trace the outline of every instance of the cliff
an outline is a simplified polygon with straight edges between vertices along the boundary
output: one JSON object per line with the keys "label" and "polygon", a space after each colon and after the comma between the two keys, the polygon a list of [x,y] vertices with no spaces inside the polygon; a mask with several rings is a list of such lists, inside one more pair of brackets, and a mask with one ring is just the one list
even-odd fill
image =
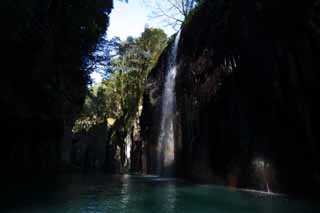
{"label": "cliff", "polygon": [[1,168],[5,175],[18,177],[17,174],[25,176],[50,173],[55,173],[61,164],[61,160],[68,157],[62,155],[62,141],[67,138],[70,133],[73,123],[83,104],[89,77],[89,71],[86,65],[91,53],[95,48],[100,38],[105,32],[108,22],[108,18],[112,5],[112,0],[102,1],[44,0],[46,1],[31,0],[29,1],[4,1],[0,3],[1,23],[3,30],[0,37],[2,45],[2,76],[0,82],[2,95],[0,99],[2,108],[1,123],[5,126],[2,130]]}
{"label": "cliff", "polygon": [[167,59],[167,55],[169,51],[169,48],[166,48],[160,57],[159,61],[148,77],[143,98],[143,108],[142,113],[140,119],[142,141],[140,141],[141,144],[139,148],[142,149],[139,153],[142,155],[140,158],[145,159],[140,161],[142,165],[136,165],[137,168],[141,168],[142,172],[150,174],[155,174],[157,165],[157,155],[156,153],[158,136],[159,136],[161,116],[161,99],[164,83],[166,71],[168,66]]}
{"label": "cliff", "polygon": [[[317,123],[319,119],[317,98],[319,90],[319,68],[320,36],[319,1],[302,2],[297,3],[286,1],[223,1],[203,1],[200,5],[188,18],[182,30],[178,53],[178,73],[176,86],[177,111],[175,120],[176,168],[178,176],[200,181],[211,181],[231,186],[278,192],[307,192],[319,190],[320,183],[319,130]],[[165,52],[149,78],[149,84],[145,93],[142,121],[142,136],[147,148],[147,155],[154,156],[154,152],[149,150],[156,145],[159,128],[160,104],[166,61]],[[152,157],[148,157],[146,162],[152,167]]]}

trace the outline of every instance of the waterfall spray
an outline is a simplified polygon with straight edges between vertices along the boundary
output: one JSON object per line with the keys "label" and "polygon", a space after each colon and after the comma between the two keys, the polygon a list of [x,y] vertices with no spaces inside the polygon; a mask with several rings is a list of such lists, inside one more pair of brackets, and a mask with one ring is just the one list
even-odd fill
{"label": "waterfall spray", "polygon": [[175,104],[175,83],[177,71],[176,63],[177,61],[177,52],[180,36],[180,30],[176,36],[175,40],[171,47],[171,50],[168,55],[168,64],[164,86],[162,98],[162,112],[161,117],[160,132],[158,140],[158,163],[157,174],[164,176],[174,176],[174,161],[175,157],[174,138],[174,128]]}

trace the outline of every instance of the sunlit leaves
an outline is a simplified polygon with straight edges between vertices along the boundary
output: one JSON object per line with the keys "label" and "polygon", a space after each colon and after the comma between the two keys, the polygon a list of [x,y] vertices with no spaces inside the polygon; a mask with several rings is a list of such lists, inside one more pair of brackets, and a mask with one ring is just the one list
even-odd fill
{"label": "sunlit leaves", "polygon": [[107,67],[107,74],[100,85],[93,87],[87,96],[82,116],[76,124],[75,131],[80,131],[85,130],[98,123],[108,123],[112,117],[113,123],[116,127],[118,136],[116,138],[123,138],[133,125],[133,120],[136,119],[142,99],[142,95],[144,90],[145,82],[150,71],[157,61],[162,51],[167,46],[167,36],[161,29],[146,28],[141,37],[137,38],[130,37],[126,40],[121,42],[117,39],[114,40],[111,61]]}

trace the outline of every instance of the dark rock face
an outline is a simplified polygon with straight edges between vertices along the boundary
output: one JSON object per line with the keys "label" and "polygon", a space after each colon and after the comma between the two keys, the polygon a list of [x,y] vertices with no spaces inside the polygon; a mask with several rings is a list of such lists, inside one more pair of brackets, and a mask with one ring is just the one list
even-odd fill
{"label": "dark rock face", "polygon": [[156,174],[157,162],[157,141],[159,136],[161,117],[161,96],[162,94],[167,66],[167,61],[168,47],[160,57],[157,66],[152,70],[147,83],[146,88],[143,99],[143,110],[141,116],[140,122],[141,128],[141,135],[143,139],[140,146],[136,147],[141,149],[136,151],[137,152],[142,154],[141,166],[134,166],[136,167],[140,167],[144,173],[152,174]]}
{"label": "dark rock face", "polygon": [[107,140],[108,140],[109,130],[108,125],[103,123],[93,127],[87,132],[82,132],[74,136],[72,140],[72,145],[70,149],[71,157],[71,162],[79,168],[84,172],[87,172],[91,170],[102,170],[106,168],[104,167],[112,168],[111,163],[116,161],[110,157],[114,157],[115,153],[111,153],[111,149],[106,149],[106,145],[109,144]]}
{"label": "dark rock face", "polygon": [[[141,139],[140,134],[140,129],[137,129],[136,127],[136,131],[134,131],[135,129],[134,127],[130,135],[131,141],[130,160],[130,172],[135,173],[139,173],[146,170],[143,168],[144,156],[145,153],[143,152],[144,148],[144,145]],[[140,128],[140,125],[136,125],[139,126]]]}
{"label": "dark rock face", "polygon": [[[0,80],[0,86],[2,93],[0,99],[2,111],[1,122],[4,126],[3,130],[0,165],[4,175],[21,174],[26,176],[30,174],[55,173],[61,163],[61,143],[65,129],[71,129],[73,123],[83,104],[88,76],[84,69],[82,60],[86,53],[82,52],[82,45],[85,41],[78,41],[73,35],[78,33],[78,23],[74,23],[70,10],[74,13],[77,7],[71,7],[72,1],[50,0],[10,1],[6,0],[0,3],[1,25],[4,30],[0,37],[2,49],[2,76]],[[113,2],[108,0],[109,7],[110,10]],[[76,10],[86,10],[80,7]],[[102,11],[103,16],[107,11]]]}
{"label": "dark rock face", "polygon": [[[176,149],[177,171],[180,176],[198,180],[211,181],[232,186],[284,192],[305,192],[318,190],[320,185],[320,164],[319,129],[317,123],[319,118],[317,98],[319,90],[320,44],[319,2],[314,1],[295,3],[287,1],[251,1],[241,2],[240,1],[204,1],[197,11],[183,28],[178,54],[179,67],[176,89],[177,106],[176,127]],[[150,108],[151,96],[155,101],[159,96],[147,90],[144,109],[145,117],[152,118],[143,126],[145,143],[154,143],[154,136],[160,119],[157,119],[160,104],[156,103]],[[158,65],[150,78],[154,85],[161,85],[163,81],[163,65]]]}

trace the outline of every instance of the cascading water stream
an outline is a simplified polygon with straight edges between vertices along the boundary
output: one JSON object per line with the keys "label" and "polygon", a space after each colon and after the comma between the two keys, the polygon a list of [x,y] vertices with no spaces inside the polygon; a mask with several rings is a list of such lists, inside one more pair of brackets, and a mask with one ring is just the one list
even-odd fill
{"label": "cascading water stream", "polygon": [[253,161],[253,165],[255,169],[257,177],[265,184],[265,189],[266,193],[272,193],[269,184],[269,178],[268,178],[270,174],[270,164],[266,161],[264,159],[258,158]]}
{"label": "cascading water stream", "polygon": [[263,175],[266,186],[266,190],[268,193],[272,193],[271,192],[267,178],[265,172],[265,168],[263,171]]}
{"label": "cascading water stream", "polygon": [[162,99],[162,111],[160,128],[160,132],[158,140],[158,163],[157,174],[163,176],[174,176],[174,161],[175,157],[174,140],[174,126],[175,104],[175,83],[177,71],[176,63],[177,61],[177,52],[180,36],[180,30],[176,36],[175,40],[168,55],[168,66],[166,74]]}

